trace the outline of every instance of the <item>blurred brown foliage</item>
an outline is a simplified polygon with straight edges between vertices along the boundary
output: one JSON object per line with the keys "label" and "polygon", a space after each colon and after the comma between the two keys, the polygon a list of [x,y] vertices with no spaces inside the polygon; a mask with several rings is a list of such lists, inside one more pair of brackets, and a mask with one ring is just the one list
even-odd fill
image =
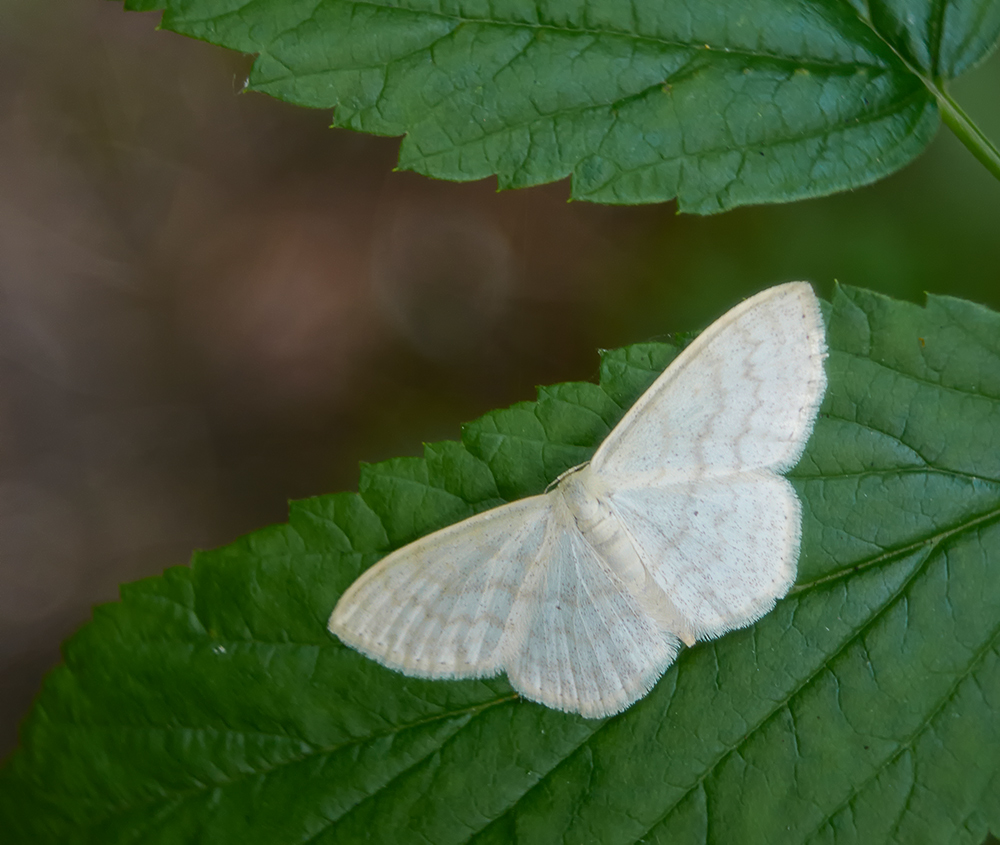
{"label": "blurred brown foliage", "polygon": [[[329,115],[239,93],[250,59],[155,30],[156,15],[129,14],[102,0],[0,1],[0,544],[0,757],[14,745],[16,727],[65,637],[87,619],[92,603],[115,599],[116,585],[186,561],[193,548],[221,545],[244,532],[284,518],[286,499],[356,487],[357,461],[420,453],[420,442],[457,437],[459,422],[533,395],[533,385],[597,377],[596,349],[702,326],[741,296],[778,281],[808,277],[827,296],[834,278],[916,300],[922,288],[1000,304],[1000,186],[946,133],[916,165],[877,186],[839,197],[702,219],[675,216],[673,206],[613,208],[566,202],[566,184],[497,195],[493,182],[454,185],[392,171],[398,142],[327,130]],[[995,58],[956,91],[995,138],[1000,127],[995,94],[1000,65]]]}

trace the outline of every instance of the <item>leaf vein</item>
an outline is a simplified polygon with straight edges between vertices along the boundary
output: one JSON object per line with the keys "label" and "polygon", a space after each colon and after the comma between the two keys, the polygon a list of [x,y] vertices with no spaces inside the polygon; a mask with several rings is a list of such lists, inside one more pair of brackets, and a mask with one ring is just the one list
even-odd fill
{"label": "leaf vein", "polygon": [[[934,720],[953,700],[961,685],[971,678],[975,682],[974,672],[985,656],[995,649],[1000,641],[1000,625],[997,625],[982,645],[974,652],[965,668],[958,673],[954,682],[927,715],[896,750],[874,768],[868,778],[852,790],[848,796],[825,816],[803,839],[807,841],[814,836],[842,810],[849,805],[891,765],[906,752],[912,752],[915,743],[931,725]],[[886,840],[891,841],[901,825],[910,806],[917,785],[915,771],[911,776],[909,789],[902,807]]]}

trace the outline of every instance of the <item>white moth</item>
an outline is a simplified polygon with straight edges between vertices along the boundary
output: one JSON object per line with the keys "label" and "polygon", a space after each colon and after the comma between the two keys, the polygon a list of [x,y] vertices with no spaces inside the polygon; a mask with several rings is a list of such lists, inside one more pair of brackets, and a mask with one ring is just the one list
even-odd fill
{"label": "white moth", "polygon": [[791,283],[770,288],[729,311],[686,348],[625,415],[587,463],[564,473],[550,491],[487,511],[418,540],[388,555],[355,581],[336,605],[328,627],[345,643],[393,670],[424,678],[487,677],[505,670],[512,685],[525,697],[561,710],[598,718],[621,711],[648,692],[673,660],[679,648],[753,623],[786,594],[795,577],[801,530],[800,503],[790,482],[781,475],[797,462],[813,427],[826,384],[824,327],[817,299],[808,283]]}

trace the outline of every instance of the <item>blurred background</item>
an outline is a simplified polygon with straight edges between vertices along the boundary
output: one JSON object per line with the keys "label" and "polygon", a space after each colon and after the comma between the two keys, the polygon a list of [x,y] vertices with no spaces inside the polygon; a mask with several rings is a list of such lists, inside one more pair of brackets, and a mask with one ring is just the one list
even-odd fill
{"label": "blurred background", "polygon": [[[150,575],[286,516],[286,500],[356,487],[358,462],[421,453],[421,442],[457,438],[460,422],[534,395],[534,385],[597,378],[597,350],[702,327],[741,298],[776,282],[808,278],[828,297],[835,279],[921,303],[925,289],[1000,306],[1000,186],[945,129],[918,162],[875,186],[839,196],[785,206],[744,209],[708,219],[676,215],[673,204],[626,209],[567,202],[568,184],[497,194],[494,183],[451,184],[393,171],[398,141],[328,130],[330,115],[240,93],[250,59],[155,29],[158,15],[128,13],[107,0],[0,0],[0,754],[5,756],[45,672],[57,663],[59,642],[87,620],[92,604],[116,599],[118,583]],[[955,96],[995,141],[1000,138],[1000,56],[953,85]]]}

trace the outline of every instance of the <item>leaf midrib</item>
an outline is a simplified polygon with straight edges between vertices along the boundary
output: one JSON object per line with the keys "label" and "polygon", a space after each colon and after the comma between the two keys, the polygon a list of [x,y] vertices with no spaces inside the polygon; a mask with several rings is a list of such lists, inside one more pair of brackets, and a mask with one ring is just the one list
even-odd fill
{"label": "leaf midrib", "polygon": [[[368,735],[330,746],[312,746],[308,752],[273,765],[252,770],[230,778],[216,780],[197,786],[114,807],[110,811],[85,824],[85,829],[94,830],[114,817],[146,807],[176,803],[180,805],[187,799],[199,796],[210,790],[228,787],[251,778],[265,776],[287,766],[298,765],[312,758],[335,753],[351,747],[372,743],[380,739],[392,737],[405,731],[468,715],[472,718],[493,707],[516,700],[519,696],[515,693],[501,696],[469,707],[432,716],[399,726],[387,731]],[[88,728],[95,727],[100,730],[116,730],[114,726],[97,725],[49,718],[49,725]],[[387,785],[440,749],[454,737],[450,737],[388,779]],[[134,727],[136,731],[161,732],[174,730],[191,731],[205,731],[209,728],[178,728],[172,726],[160,728],[148,728]],[[253,731],[231,730],[218,732],[239,735],[261,735],[280,738],[284,735]],[[335,822],[347,815],[359,804],[371,797],[378,795],[378,791],[365,796],[346,810]],[[467,723],[456,730],[455,735],[465,728]],[[309,746],[307,740],[297,740]]]}
{"label": "leaf midrib", "polygon": [[[799,61],[800,57],[724,47],[714,47],[701,39],[688,42],[610,28],[597,29],[524,21],[509,21],[485,17],[471,17],[424,10],[417,10],[366,0],[336,0],[346,5],[371,7],[387,12],[409,15],[420,18],[434,18],[456,22],[457,26],[448,33],[453,34],[458,27],[467,24],[476,24],[501,28],[524,29],[592,37],[597,38],[611,36],[663,46],[731,56],[742,56],[779,62]],[[303,25],[314,21],[317,12],[328,0],[319,0],[311,13],[292,26],[276,34],[263,46],[258,55],[267,54],[274,59],[270,49],[276,42]],[[212,24],[225,17],[238,16],[248,7],[255,4],[256,0],[251,1],[221,15],[198,18],[171,17],[170,24],[176,21],[187,25]],[[891,68],[888,64],[826,61],[812,57],[801,57],[802,60],[816,67],[842,68],[846,66],[876,67],[886,70]],[[898,54],[873,27],[852,9],[855,15],[885,43],[900,60]]]}
{"label": "leaf midrib", "polygon": [[884,551],[880,554],[857,563],[842,567],[835,571],[812,581],[793,585],[787,596],[795,596],[829,583],[840,580],[880,564],[892,562],[916,551],[926,545],[934,546],[966,531],[1000,518],[1000,508],[995,508],[962,522],[951,528],[913,542],[907,545]]}
{"label": "leaf midrib", "polygon": [[872,477],[877,477],[918,474],[954,477],[990,485],[1000,485],[1000,479],[949,469],[942,469],[928,465],[924,466],[894,467],[866,470],[858,472],[803,474],[791,475],[792,479],[805,482],[810,481],[835,481],[847,479],[864,479]]}
{"label": "leaf midrib", "polygon": [[[894,71],[892,66],[854,61],[833,62],[808,57],[784,56],[763,52],[712,47],[701,43],[686,44],[663,41],[665,45],[693,51],[691,58],[675,71],[671,72],[660,84],[667,83],[690,71],[692,66],[700,57],[710,53],[716,53],[724,56],[768,61],[776,65],[790,65],[797,69],[830,71],[830,76],[845,76],[862,69],[874,69],[873,78]],[[287,74],[271,76],[254,85],[270,85],[290,80],[295,81],[334,74],[370,70],[384,70],[415,55],[432,50],[435,46],[453,35],[456,30],[452,30],[406,53],[395,55],[388,61],[376,64],[347,64],[311,71],[295,71],[288,64],[266,48],[257,53],[289,70]],[[523,57],[525,48],[534,41],[527,43],[495,71],[491,81],[495,81],[496,75],[517,59]],[[644,90],[610,102],[612,106],[641,95]],[[369,108],[373,108],[382,97],[381,92]],[[653,39],[636,36],[633,40],[641,41]],[[588,31],[578,31],[585,35],[593,35]],[[615,37],[625,37],[611,31]],[[576,34],[578,30],[564,30]],[[456,87],[455,92],[466,89]]]}
{"label": "leaf midrib", "polygon": [[[885,35],[878,29],[870,18],[865,18],[857,9],[851,6],[858,19],[864,25],[885,45],[908,72],[919,80],[937,103],[942,93],[935,81],[937,77],[941,35],[943,34],[943,25],[939,31],[933,34],[937,37],[928,41],[929,51],[933,67],[932,71],[934,78],[929,77],[907,60]],[[941,18],[943,23],[945,3],[934,3],[935,8],[942,8]]]}

